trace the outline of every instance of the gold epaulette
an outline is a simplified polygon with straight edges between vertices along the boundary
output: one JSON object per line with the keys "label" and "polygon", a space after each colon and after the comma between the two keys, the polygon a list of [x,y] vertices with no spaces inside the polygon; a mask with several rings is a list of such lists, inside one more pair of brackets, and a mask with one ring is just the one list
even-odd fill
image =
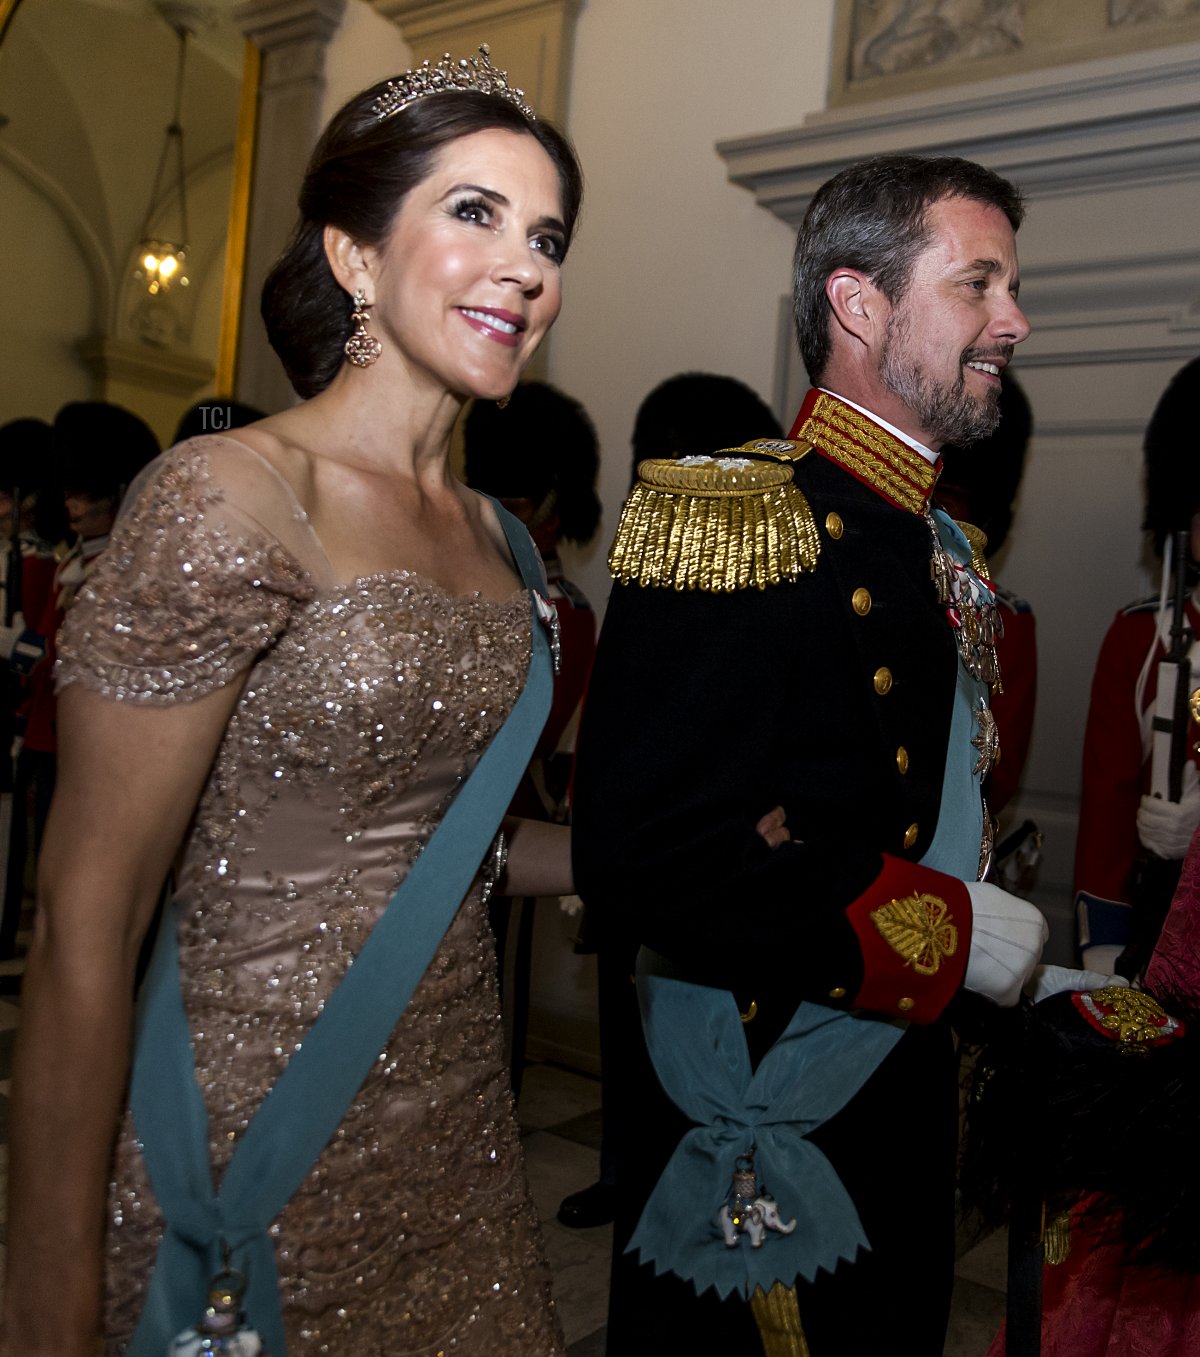
{"label": "gold epaulette", "polygon": [[[815,568],[820,549],[815,522],[807,500],[793,482],[792,463],[808,451],[808,445],[764,439],[708,457],[647,460],[639,464],[639,478],[625,506],[609,558],[610,571],[617,580],[646,586],[721,592],[778,584]],[[757,460],[744,455],[747,450],[765,454],[774,460]]]}
{"label": "gold epaulette", "polygon": [[958,526],[970,545],[972,553],[972,568],[980,578],[991,581],[985,554],[988,539],[986,534],[976,526],[965,521],[955,520]]}

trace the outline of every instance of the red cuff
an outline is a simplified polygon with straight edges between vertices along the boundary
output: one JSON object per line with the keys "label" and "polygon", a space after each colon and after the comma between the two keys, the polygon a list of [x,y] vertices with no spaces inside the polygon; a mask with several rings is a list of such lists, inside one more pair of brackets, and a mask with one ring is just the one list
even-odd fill
{"label": "red cuff", "polygon": [[863,983],[852,1001],[855,1007],[894,1015],[919,1024],[934,1022],[959,989],[964,978],[970,946],[972,919],[969,892],[961,879],[884,854],[882,870],[868,889],[849,906],[846,915],[858,939],[863,961]]}

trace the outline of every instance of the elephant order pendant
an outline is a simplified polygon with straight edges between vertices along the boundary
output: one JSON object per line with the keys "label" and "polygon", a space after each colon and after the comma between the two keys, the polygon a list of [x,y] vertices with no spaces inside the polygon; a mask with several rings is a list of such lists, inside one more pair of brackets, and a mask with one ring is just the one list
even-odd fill
{"label": "elephant order pendant", "polygon": [[245,1289],[245,1277],[227,1266],[209,1282],[208,1305],[196,1325],[180,1333],[168,1346],[167,1357],[205,1357],[209,1354],[221,1354],[225,1357],[269,1357],[258,1332],[248,1326],[241,1304]]}
{"label": "elephant order pendant", "polygon": [[718,1219],[726,1247],[736,1247],[742,1234],[748,1236],[753,1249],[762,1247],[768,1230],[789,1235],[796,1227],[796,1219],[783,1223],[777,1202],[758,1181],[754,1168],[754,1147],[750,1151],[737,1159],[729,1192],[719,1213]]}

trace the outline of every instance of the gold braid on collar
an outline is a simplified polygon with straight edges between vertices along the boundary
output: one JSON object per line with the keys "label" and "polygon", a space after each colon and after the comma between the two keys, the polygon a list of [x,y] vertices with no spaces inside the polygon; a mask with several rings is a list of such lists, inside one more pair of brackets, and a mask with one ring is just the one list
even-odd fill
{"label": "gold braid on collar", "polygon": [[813,444],[819,452],[841,466],[897,506],[915,513],[925,513],[941,467],[932,465],[915,450],[851,406],[824,392],[813,389],[806,398],[795,433],[797,437]]}
{"label": "gold braid on collar", "polygon": [[809,450],[788,440],[763,440],[705,457],[648,460],[639,464],[639,478],[626,503],[608,561],[614,579],[646,586],[721,592],[778,584],[815,569],[820,545],[810,505],[793,482],[792,462]]}

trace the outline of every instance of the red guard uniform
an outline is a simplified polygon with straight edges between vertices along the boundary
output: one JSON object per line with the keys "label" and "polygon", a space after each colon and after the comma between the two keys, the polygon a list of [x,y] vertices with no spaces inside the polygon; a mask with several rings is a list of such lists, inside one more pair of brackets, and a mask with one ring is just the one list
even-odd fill
{"label": "red guard uniform", "polygon": [[[1084,743],[1081,810],[1075,860],[1075,889],[1103,900],[1131,903],[1139,845],[1136,817],[1141,796],[1149,790],[1150,761],[1143,729],[1154,704],[1157,688],[1157,662],[1166,655],[1161,642],[1156,645],[1142,696],[1141,713],[1135,708],[1138,680],[1154,641],[1159,604],[1157,597],[1130,605],[1117,614],[1104,639],[1093,679]],[[1200,728],[1191,720],[1188,735],[1190,758],[1200,766],[1196,750]],[[1200,611],[1189,600],[1186,619],[1194,634],[1200,634]]]}

